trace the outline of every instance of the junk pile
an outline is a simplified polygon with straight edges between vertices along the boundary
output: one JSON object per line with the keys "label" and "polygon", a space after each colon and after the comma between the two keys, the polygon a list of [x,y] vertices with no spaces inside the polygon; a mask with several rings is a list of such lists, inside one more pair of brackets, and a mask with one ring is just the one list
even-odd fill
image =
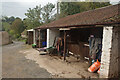
{"label": "junk pile", "polygon": [[[100,65],[101,60],[102,50],[102,38],[97,38],[93,35],[90,35],[89,40],[89,46],[90,50],[89,55],[90,55],[92,59],[92,63],[90,67],[88,69],[89,72],[95,72],[96,70],[98,74],[100,71],[100,67],[101,63]],[[97,71],[97,70],[98,70],[99,71]]]}
{"label": "junk pile", "polygon": [[[39,51],[40,53],[42,51],[47,53],[51,55],[58,55],[63,56],[64,46],[64,42],[63,38],[59,37],[55,37],[54,42],[52,46],[48,48],[46,47],[40,48],[36,48],[36,44],[32,44],[32,47]],[[41,44],[45,46],[46,44],[46,42],[44,42]]]}
{"label": "junk pile", "polygon": [[47,52],[48,54],[52,54],[57,55],[57,51],[56,47],[52,46],[48,48],[47,47]]}
{"label": "junk pile", "polygon": [[63,56],[64,45],[64,41],[63,38],[59,37],[57,38],[55,37],[54,41],[53,46],[52,46],[48,48],[47,47],[47,52],[50,54]]}

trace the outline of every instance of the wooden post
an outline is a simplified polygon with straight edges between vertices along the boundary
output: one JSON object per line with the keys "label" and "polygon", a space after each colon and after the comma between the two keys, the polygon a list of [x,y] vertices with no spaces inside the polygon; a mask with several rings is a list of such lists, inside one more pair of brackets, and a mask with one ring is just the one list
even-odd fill
{"label": "wooden post", "polygon": [[33,30],[33,44],[36,44],[35,35],[35,30]]}
{"label": "wooden post", "polygon": [[41,38],[40,33],[40,28],[39,30],[39,49],[41,46],[41,39],[40,36]]}
{"label": "wooden post", "polygon": [[28,30],[28,43],[30,46],[30,41],[29,32]]}
{"label": "wooden post", "polygon": [[37,30],[35,30],[35,43],[37,46]]}
{"label": "wooden post", "polygon": [[66,31],[64,29],[64,60],[66,60]]}

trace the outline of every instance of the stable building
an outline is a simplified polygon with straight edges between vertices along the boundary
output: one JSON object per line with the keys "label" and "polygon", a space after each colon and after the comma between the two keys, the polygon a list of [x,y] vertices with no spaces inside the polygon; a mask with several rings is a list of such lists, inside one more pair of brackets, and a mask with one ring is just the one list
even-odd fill
{"label": "stable building", "polygon": [[36,43],[35,40],[35,30],[34,29],[31,29],[27,30],[27,44],[32,45],[30,44],[35,44]]}
{"label": "stable building", "polygon": [[[48,24],[43,25],[35,29],[38,30],[46,30],[44,34],[46,34],[46,38],[44,38],[44,41],[47,41],[47,48],[51,47],[53,45],[55,37],[63,37],[64,39],[64,54],[65,54],[69,51],[75,55],[79,56],[79,57],[84,59],[86,57],[90,58],[89,53],[90,50],[88,45],[89,45],[88,39],[90,35],[94,35],[95,37],[103,39],[102,40],[102,47],[101,64],[99,77],[102,78],[116,78],[120,76],[119,62],[120,60],[120,24],[120,4],[116,4],[118,5],[112,5],[105,7],[87,11],[65,17],[52,22]],[[65,55],[63,56],[66,57]]]}

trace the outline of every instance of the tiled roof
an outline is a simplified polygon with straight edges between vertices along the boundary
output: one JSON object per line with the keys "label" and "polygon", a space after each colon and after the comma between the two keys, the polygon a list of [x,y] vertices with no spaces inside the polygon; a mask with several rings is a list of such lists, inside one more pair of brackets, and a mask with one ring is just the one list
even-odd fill
{"label": "tiled roof", "polygon": [[[93,10],[91,10],[83,12],[73,15],[68,16],[57,20],[47,24],[43,25],[37,28],[56,28],[71,27],[78,27],[86,25],[91,25],[95,24],[93,25],[101,24],[105,24],[116,23],[120,22],[120,19],[114,20],[108,20],[110,19],[117,16],[120,16],[120,4],[116,4],[118,5],[112,5],[105,7],[100,8]],[[106,21],[107,20],[109,21]]]}

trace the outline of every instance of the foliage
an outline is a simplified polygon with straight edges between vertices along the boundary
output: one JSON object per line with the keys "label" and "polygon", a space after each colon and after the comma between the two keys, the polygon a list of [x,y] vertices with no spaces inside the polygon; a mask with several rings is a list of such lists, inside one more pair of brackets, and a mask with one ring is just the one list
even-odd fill
{"label": "foliage", "polygon": [[42,16],[44,23],[49,23],[51,19],[53,12],[52,14],[54,7],[55,9],[55,5],[51,4],[53,3],[49,3],[43,7],[42,10]]}
{"label": "foliage", "polygon": [[18,18],[12,17],[14,16],[9,17],[5,16],[2,16],[1,22],[2,20],[2,26],[3,30],[7,31],[11,36],[11,37],[15,39],[15,38],[19,38],[21,34],[21,32],[23,32],[26,27],[24,25],[21,19],[17,17]]}
{"label": "foliage", "polygon": [[37,6],[35,8],[31,9],[30,7],[27,11],[28,12],[24,14],[28,17],[23,20],[24,24],[27,28],[27,29],[31,29],[39,26],[45,23],[49,23],[49,22],[54,20],[54,18],[55,18],[53,14],[53,10],[55,7],[56,6],[51,3],[46,4],[45,6],[41,7],[41,5]]}
{"label": "foliage", "polygon": [[41,5],[37,6],[35,8],[31,9],[30,7],[27,11],[28,12],[24,14],[28,17],[23,20],[24,24],[27,28],[28,29],[34,28],[40,26],[42,22],[41,21],[42,19],[40,15],[42,14],[41,11],[42,10]]}
{"label": "foliage", "polygon": [[10,31],[12,22],[15,20],[15,17],[11,16],[12,17],[2,16],[1,20],[2,24],[2,30],[5,31],[9,32]]}
{"label": "foliage", "polygon": [[10,24],[12,24],[12,23],[15,19],[15,17],[11,16],[12,17],[2,16],[2,22],[6,22]]}
{"label": "foliage", "polygon": [[10,27],[11,25],[9,23],[5,22],[2,23],[2,27],[5,31],[9,32],[10,31]]}
{"label": "foliage", "polygon": [[78,13],[86,11],[91,10],[102,7],[110,5],[110,3],[108,2],[61,2],[60,5],[60,10],[61,14],[60,12],[60,17],[64,17],[68,15],[72,15]]}
{"label": "foliage", "polygon": [[24,30],[31,29],[32,29],[41,25],[45,23],[49,23],[50,21],[54,20],[55,16],[53,16],[53,10],[55,7],[56,6],[51,3],[48,3],[48,4],[42,7],[40,6],[42,5],[36,6],[36,7],[32,9],[33,8],[29,8],[27,11],[27,13],[25,13],[26,17],[26,18],[23,19],[23,21],[18,17],[15,18],[14,16],[9,17],[5,16],[2,16],[2,18],[0,20],[2,23],[2,31],[4,31],[4,30],[8,32],[12,37],[12,38],[16,39],[17,38],[19,39],[21,35],[21,34]]}
{"label": "foliage", "polygon": [[41,15],[41,5],[37,6],[34,8],[33,9],[29,8],[30,9],[26,11],[29,13],[25,13],[26,16],[32,20],[32,21],[36,19],[37,20],[41,20],[40,13]]}
{"label": "foliage", "polygon": [[[12,23],[11,28],[12,32],[11,33],[15,39],[16,38],[19,38],[21,34],[24,30],[25,28],[23,23],[21,19],[19,18],[18,18]],[[15,35],[13,35],[13,34],[14,34]]]}

